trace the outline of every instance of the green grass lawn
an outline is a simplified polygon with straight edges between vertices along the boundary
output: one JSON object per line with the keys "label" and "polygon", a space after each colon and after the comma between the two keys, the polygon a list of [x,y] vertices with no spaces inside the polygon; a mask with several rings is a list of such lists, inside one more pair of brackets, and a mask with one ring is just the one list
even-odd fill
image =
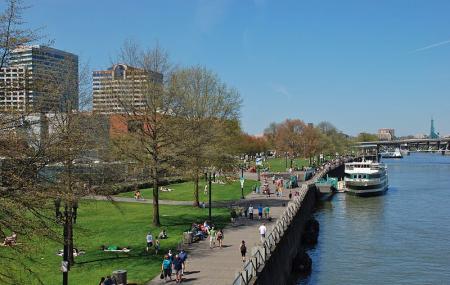
{"label": "green grass lawn", "polygon": [[[164,187],[169,188],[174,190],[170,192],[159,192],[159,199],[164,200],[189,201],[193,201],[194,197],[194,182],[185,182],[183,183],[171,184]],[[227,184],[212,184],[212,201],[220,201],[237,200],[241,198],[241,187],[239,181],[235,181]],[[204,180],[199,183],[199,196],[200,202],[208,202],[208,195],[204,193],[205,182]],[[252,187],[258,182],[250,179],[244,182],[244,195],[250,193],[253,189]],[[145,199],[152,199],[152,189],[144,189],[140,191]],[[127,192],[117,195],[123,197],[134,197],[134,192]]]}
{"label": "green grass lawn", "polygon": [[[86,251],[86,255],[75,257],[76,265],[70,269],[69,284],[97,284],[102,276],[110,275],[114,270],[123,269],[128,271],[128,281],[140,284],[152,279],[159,274],[163,254],[170,249],[176,249],[176,245],[181,241],[183,231],[189,229],[192,222],[202,222],[207,218],[208,210],[186,206],[160,206],[162,228],[156,228],[151,226],[152,216],[152,206],[148,204],[128,203],[115,203],[100,201],[84,201],[80,205],[78,218],[75,233],[75,246]],[[55,242],[45,241],[32,242],[34,261],[22,260],[35,271],[45,285],[62,284],[62,275],[60,271],[60,265],[62,258],[56,255],[57,250],[62,249],[62,245]],[[159,256],[155,256],[153,250],[150,255],[145,252],[145,240],[147,232],[151,231],[155,237],[163,228],[167,229],[169,238],[161,241],[161,248]],[[213,209],[213,222],[221,228],[229,219],[229,210],[224,208]],[[100,250],[100,245],[113,245],[130,247],[132,251],[128,254],[122,254],[106,253]],[[19,284],[40,284],[29,273],[18,270],[12,274],[23,280]],[[10,255],[16,253],[8,248],[0,248],[0,250],[9,251]],[[1,259],[0,265],[7,260]],[[22,244],[27,242],[21,239]]]}
{"label": "green grass lawn", "polygon": [[[285,172],[290,166],[290,161],[289,157],[287,161],[288,165],[288,168],[286,168],[286,159],[284,158],[273,158],[266,160],[264,166],[268,166],[271,172]],[[309,159],[297,158],[293,160],[293,164],[292,164],[294,168],[297,167],[301,168],[303,166],[309,166]]]}

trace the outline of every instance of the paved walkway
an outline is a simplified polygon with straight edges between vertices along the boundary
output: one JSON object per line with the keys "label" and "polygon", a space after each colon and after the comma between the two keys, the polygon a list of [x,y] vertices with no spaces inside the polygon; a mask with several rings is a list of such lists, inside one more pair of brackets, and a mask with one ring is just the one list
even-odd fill
{"label": "paved walkway", "polygon": [[[108,196],[94,195],[92,196],[88,196],[84,198],[87,199],[103,201],[122,202],[133,203],[152,204],[154,200],[150,199],[143,199],[137,200],[133,198],[126,197]],[[253,193],[246,196],[248,199],[240,200],[220,201],[212,202],[212,207],[226,207],[238,205],[246,205],[250,202],[247,200],[252,198]],[[194,202],[190,201],[186,201],[164,200],[159,200],[159,205],[167,205],[188,206],[192,206]],[[261,202],[266,201],[263,195],[258,195],[255,198],[261,199]],[[205,206],[208,207],[208,203],[206,203]]]}
{"label": "paved walkway", "polygon": [[[187,270],[182,283],[186,284],[211,285],[232,284],[236,273],[242,269],[242,261],[239,248],[242,240],[246,240],[247,250],[247,257],[251,256],[251,249],[260,242],[260,238],[258,229],[263,221],[258,220],[257,213],[254,221],[246,218],[239,218],[235,223],[228,226],[224,229],[224,248],[209,249],[209,239],[201,242],[195,243],[187,247],[188,255]],[[271,209],[272,222],[264,221],[269,231],[276,219],[282,212],[284,208],[283,204],[287,204],[288,197],[288,193],[285,189],[284,197],[278,199],[273,195],[268,199],[264,195],[252,193],[247,196],[243,203],[246,205],[252,204],[256,209],[259,204],[263,206],[269,205]],[[160,280],[158,275],[154,280],[150,281],[147,285],[153,285],[164,284],[165,280]],[[256,179],[255,175],[251,173],[246,173],[246,179]],[[272,193],[274,189],[274,185],[270,182]],[[169,283],[176,283],[174,281]]]}

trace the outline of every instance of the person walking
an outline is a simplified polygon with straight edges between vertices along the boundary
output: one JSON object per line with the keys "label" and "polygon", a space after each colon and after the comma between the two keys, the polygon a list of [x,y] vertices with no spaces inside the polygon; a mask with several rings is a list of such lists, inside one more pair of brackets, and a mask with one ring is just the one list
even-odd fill
{"label": "person walking", "polygon": [[264,215],[266,219],[269,219],[270,215],[270,207],[267,205],[264,209]]}
{"label": "person walking", "polygon": [[222,229],[218,231],[217,235],[217,239],[219,246],[219,248],[222,248],[224,236],[223,231]]}
{"label": "person walking", "polygon": [[243,239],[240,246],[240,250],[243,263],[244,262],[246,261],[246,254],[247,250],[246,245],[244,240]]}
{"label": "person walking", "polygon": [[211,249],[215,246],[216,232],[214,228],[214,226],[212,226],[208,233],[210,237],[210,247]]}
{"label": "person walking", "polygon": [[182,261],[178,254],[177,254],[174,259],[173,262],[173,268],[176,274],[176,283],[180,283],[182,278]]}
{"label": "person walking", "polygon": [[148,232],[147,237],[146,235],[146,240],[147,244],[146,249],[147,253],[149,251],[149,247],[150,249],[153,245],[153,237],[151,233],[152,232]]}
{"label": "person walking", "polygon": [[265,223],[261,223],[263,224],[259,227],[259,231],[261,242],[262,244],[264,241],[267,229],[265,225]]}
{"label": "person walking", "polygon": [[263,213],[263,209],[262,205],[259,205],[258,208],[258,217],[260,221],[262,218]]}
{"label": "person walking", "polygon": [[187,254],[184,249],[181,249],[180,254],[179,252],[179,256],[182,262],[182,275],[184,275],[186,268],[186,264],[188,255]]}
{"label": "person walking", "polygon": [[248,209],[249,217],[249,219],[253,220],[253,207],[251,204]]}
{"label": "person walking", "polygon": [[172,262],[170,260],[168,255],[165,255],[164,258],[161,268],[165,280],[167,283],[167,277],[171,278],[170,279],[170,281],[172,281],[171,274],[171,268]]}
{"label": "person walking", "polygon": [[174,256],[171,249],[168,252],[168,258],[171,264],[169,269],[170,271],[170,275],[172,275],[172,271]]}

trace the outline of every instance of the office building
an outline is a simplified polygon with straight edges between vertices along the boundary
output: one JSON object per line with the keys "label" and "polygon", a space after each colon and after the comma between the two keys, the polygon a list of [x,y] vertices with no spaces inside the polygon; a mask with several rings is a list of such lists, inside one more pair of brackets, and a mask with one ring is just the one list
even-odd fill
{"label": "office building", "polygon": [[20,47],[12,51],[7,61],[7,66],[0,69],[0,111],[23,111],[30,112],[55,111],[78,110],[79,106],[78,97],[78,57],[73,54],[53,48],[43,46],[36,45]]}
{"label": "office building", "polygon": [[381,140],[391,141],[392,140],[395,138],[395,133],[394,129],[387,128],[383,128],[378,130],[378,138]]}
{"label": "office building", "polygon": [[151,83],[162,84],[163,77],[162,74],[155,72],[149,72],[143,69],[137,68],[123,64],[116,64],[107,70],[93,71],[93,111],[97,113],[107,114],[124,113],[134,109],[143,109],[146,105],[145,93],[149,91],[148,88]]}

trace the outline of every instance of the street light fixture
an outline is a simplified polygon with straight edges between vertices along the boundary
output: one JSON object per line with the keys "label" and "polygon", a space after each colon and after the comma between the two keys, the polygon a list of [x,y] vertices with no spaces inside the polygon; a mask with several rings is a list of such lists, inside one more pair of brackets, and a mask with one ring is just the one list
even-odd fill
{"label": "street light fixture", "polygon": [[241,171],[240,183],[241,187],[241,199],[245,199],[244,192],[244,165],[242,164],[240,165]]}
{"label": "street light fixture", "polygon": [[55,208],[55,217],[57,222],[62,224],[63,226],[64,245],[63,248],[63,260],[61,264],[61,270],[63,274],[63,285],[68,285],[69,273],[71,264],[73,261],[73,246],[72,242],[73,236],[73,225],[76,224],[78,205],[77,201],[70,202],[66,201],[64,207],[63,213],[61,213],[61,198],[56,198],[54,202]]}
{"label": "street light fixture", "polygon": [[289,153],[285,152],[285,167],[287,170],[288,166],[288,154]]}
{"label": "street light fixture", "polygon": [[212,186],[213,174],[213,170],[211,169],[206,169],[205,172],[205,178],[207,179],[208,185],[208,209],[209,223],[212,224]]}

